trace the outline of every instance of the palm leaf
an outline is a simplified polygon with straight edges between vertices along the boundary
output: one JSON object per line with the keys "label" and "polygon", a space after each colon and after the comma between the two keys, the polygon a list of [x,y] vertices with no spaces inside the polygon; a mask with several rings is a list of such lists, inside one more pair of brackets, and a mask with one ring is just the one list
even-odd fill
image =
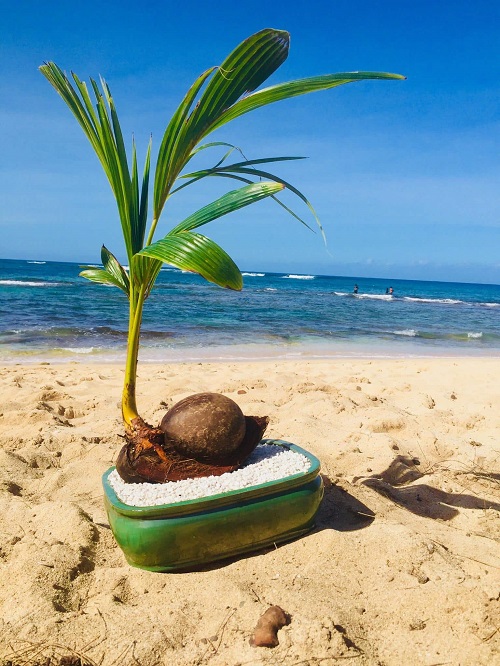
{"label": "palm leaf", "polygon": [[102,143],[111,175],[111,185],[117,202],[121,224],[129,261],[137,249],[134,237],[134,226],[132,221],[131,208],[133,209],[131,190],[131,180],[129,172],[126,153],[116,115],[113,111],[114,107],[110,94],[105,83],[101,78],[101,82],[104,92],[104,97],[100,92],[95,81],[91,80],[97,102],[97,107],[102,135]]}
{"label": "palm leaf", "polygon": [[119,288],[123,291],[128,294],[125,290],[122,283],[116,279],[116,277],[105,270],[101,269],[87,269],[79,273],[79,276],[94,282],[105,285],[110,286],[115,286]]}
{"label": "palm leaf", "polygon": [[204,134],[205,136],[227,123],[244,114],[266,105],[289,98],[336,87],[345,84],[363,80],[405,80],[404,76],[397,74],[378,72],[350,72],[317,76],[292,81],[265,88],[245,97],[223,112],[210,126]]}
{"label": "palm leaf", "polygon": [[[287,181],[269,172],[252,168],[238,167],[237,168],[231,169],[230,172],[238,174],[256,175],[260,177],[269,179],[281,184],[292,192],[304,202],[311,212],[326,244],[326,239],[322,225],[316,212],[311,203],[300,190]],[[304,221],[297,217],[306,227],[311,228]],[[229,168],[225,169],[221,167],[221,171],[229,171]]]}
{"label": "palm leaf", "polygon": [[[322,225],[316,212],[310,201],[306,198],[304,194],[290,183],[272,173],[251,167],[241,166],[291,159],[305,159],[298,157],[291,157],[289,158],[270,158],[259,160],[248,160],[241,163],[237,163],[223,167],[216,167],[187,174],[184,177],[192,179],[172,191],[172,194],[192,183],[205,177],[218,176],[232,178],[249,183],[254,181],[239,174],[244,174],[255,177],[265,178],[281,184],[292,192],[302,200],[307,206],[311,212],[326,244],[326,239]],[[274,196],[271,197],[296,219],[309,229],[314,231],[304,220]]]}
{"label": "palm leaf", "polygon": [[190,159],[200,152],[207,149],[215,147],[219,147],[221,146],[228,147],[230,150],[226,152],[226,153],[222,159],[223,162],[235,149],[241,153],[241,149],[234,145],[226,142],[218,141],[214,141],[216,142],[211,142],[197,147],[191,152]]}
{"label": "palm leaf", "polygon": [[[154,218],[158,218],[175,180],[189,159],[193,148],[207,132],[207,129],[226,108],[232,104],[244,93],[253,90],[270,76],[288,56],[289,34],[283,31],[266,29],[255,34],[240,44],[224,61],[220,67],[208,70],[197,79],[177,110],[165,133],[158,155],[158,164],[154,190]],[[212,73],[213,75],[194,110],[188,115],[196,96],[205,82]]]}
{"label": "palm leaf", "polygon": [[158,153],[154,185],[154,219],[158,220],[172,185],[176,177],[183,167],[184,163],[178,166],[175,154],[181,152],[178,148],[180,137],[190,109],[198,93],[206,80],[216,68],[211,68],[198,77],[186,94],[170,121],[165,131]]}
{"label": "palm leaf", "polygon": [[103,245],[101,249],[101,259],[105,271],[111,275],[116,280],[116,284],[128,295],[130,291],[130,283],[128,274],[113,254]]}
{"label": "palm leaf", "polygon": [[[283,208],[288,213],[311,231],[314,232],[314,229],[310,227],[308,223],[290,208],[283,203],[279,198],[271,194],[270,198]],[[205,176],[218,176],[232,179],[249,184],[254,182],[248,178],[234,174],[221,172],[216,172],[212,173],[208,172]],[[319,219],[314,211],[315,216],[326,245],[326,238],[319,220]]]}
{"label": "palm leaf", "polygon": [[243,283],[240,271],[229,255],[212,240],[198,233],[184,231],[173,235],[169,235],[144,249],[138,254],[156,259],[180,269],[200,274],[203,278],[220,286],[236,290],[241,290]]}
{"label": "palm leaf", "polygon": [[252,204],[264,198],[271,196],[284,189],[284,185],[280,183],[260,182],[262,183],[252,183],[242,188],[230,191],[218,199],[199,210],[174,227],[168,234],[174,234],[184,231],[189,231],[225,215]]}
{"label": "palm leaf", "polygon": [[103,264],[103,269],[92,267],[86,267],[79,275],[91,281],[109,286],[115,286],[119,288],[130,298],[130,282],[128,274],[118,261],[114,255],[103,245],[101,249],[101,260]]}
{"label": "palm leaf", "polygon": [[221,112],[236,102],[243,94],[254,90],[266,80],[287,59],[289,47],[289,34],[284,31],[264,29],[245,40],[234,49],[226,58],[214,74],[189,121],[189,134],[197,135],[209,124],[219,116]]}
{"label": "palm leaf", "polygon": [[113,99],[106,83],[101,78],[102,94],[95,81],[90,79],[95,99],[95,109],[85,84],[80,81],[76,74],[72,75],[77,88],[76,90],[62,70],[52,61],[41,66],[40,70],[64,100],[83,129],[102,165],[116,199],[127,253],[130,262],[132,256],[143,244],[139,242],[141,233],[136,214],[137,202],[132,193],[132,181],[129,171],[125,146]]}
{"label": "palm leaf", "polygon": [[[133,148],[133,180],[132,185],[133,209],[132,221],[135,247],[137,252],[144,246],[144,242],[147,224],[148,208],[149,177],[150,171],[150,157],[152,140],[150,139],[148,146],[143,172],[142,185],[139,192],[139,187],[136,158],[135,157],[135,141]],[[161,266],[147,258],[134,254],[130,261],[130,271],[135,285],[139,290],[144,283],[149,281],[156,268],[158,269],[155,280]]]}
{"label": "palm leaf", "polygon": [[[243,162],[236,163],[220,168],[226,157],[232,151],[228,151],[223,159],[219,160],[219,162],[212,167],[194,172],[182,174],[178,179],[191,179],[188,181],[178,186],[170,192],[172,195],[204,177],[212,175],[216,175],[220,171],[232,171],[232,167],[251,166],[251,165],[285,161],[289,161],[307,159],[304,157],[292,156],[288,156],[268,158],[264,158],[252,160],[246,160]],[[211,145],[207,144],[201,147],[200,150]]]}
{"label": "palm leaf", "polygon": [[[252,91],[272,74],[287,57],[289,45],[289,34],[283,31],[267,29],[257,33],[243,42],[227,57],[219,68],[210,70],[197,80],[176,113],[174,124],[170,124],[164,139],[171,130],[175,135],[175,142],[170,140],[161,147],[158,158],[161,169],[155,180],[155,218],[158,217],[175,181],[187,163],[197,151],[193,148],[209,133],[243,114],[265,105],[291,97],[330,88],[351,82],[368,79],[404,79],[401,75],[376,72],[353,72],[312,77],[273,86],[240,98],[246,93]],[[205,90],[192,112],[187,115],[204,81],[208,81]],[[214,75],[208,82],[209,74]]]}
{"label": "palm leaf", "polygon": [[40,67],[40,71],[48,80],[65,102],[77,120],[93,147],[105,169],[106,163],[102,149],[97,129],[98,121],[89,98],[85,85],[81,83],[75,75],[73,75],[83,99],[83,104],[69,80],[62,70],[54,62],[47,62]]}
{"label": "palm leaf", "polygon": [[143,174],[140,198],[139,215],[139,220],[138,239],[140,239],[139,245],[142,247],[144,243],[144,238],[147,224],[148,212],[149,176],[150,178],[150,164],[152,141],[151,137],[148,145],[144,167]]}

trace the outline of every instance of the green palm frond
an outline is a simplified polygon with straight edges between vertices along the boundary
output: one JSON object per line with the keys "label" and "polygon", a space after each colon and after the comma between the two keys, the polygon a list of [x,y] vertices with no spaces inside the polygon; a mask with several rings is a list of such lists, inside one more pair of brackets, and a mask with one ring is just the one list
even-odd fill
{"label": "green palm frond", "polygon": [[[174,115],[175,123],[170,123],[159,151],[158,162],[160,169],[155,179],[154,216],[157,220],[176,179],[189,159],[192,150],[207,133],[207,128],[230,106],[246,92],[253,90],[270,76],[284,61],[288,55],[289,37],[287,32],[267,29],[260,31],[243,42],[227,57],[219,67],[209,69],[196,81]],[[189,113],[199,91],[210,76],[207,86],[193,110]],[[166,135],[175,134],[175,141]]]}
{"label": "green palm frond", "polygon": [[284,189],[284,185],[280,183],[264,182],[259,183],[252,183],[242,188],[228,192],[220,198],[191,215],[172,229],[170,233],[174,234],[182,231],[191,230],[232,212],[252,204],[264,198],[271,196]]}
{"label": "green palm frond", "polygon": [[[224,167],[215,167],[183,175],[182,178],[191,178],[188,182],[181,185],[172,192],[172,194],[193,183],[206,177],[225,177],[249,183],[254,182],[249,176],[268,179],[281,184],[304,202],[312,214],[325,242],[326,242],[324,231],[318,216],[312,204],[306,196],[297,188],[290,183],[278,176],[269,172],[257,169],[252,165],[279,161],[305,159],[300,157],[281,157],[279,158],[269,158],[258,160],[247,160],[244,162],[231,164]],[[310,230],[313,231],[309,224],[281,201],[276,196],[271,197],[291,215]]]}
{"label": "green palm frond", "polygon": [[130,282],[128,274],[118,261],[114,255],[103,245],[101,249],[101,259],[104,269],[90,267],[79,273],[79,275],[91,281],[110,286],[115,286],[119,288],[129,296],[130,294]]}
{"label": "green palm frond", "polygon": [[261,182],[263,183],[252,183],[242,188],[227,193],[215,201],[199,210],[178,224],[162,239],[143,249],[139,255],[158,260],[188,271],[197,272],[206,279],[221,286],[238,290],[242,288],[242,279],[239,271],[230,256],[211,240],[199,234],[190,233],[195,229],[223,216],[270,196],[283,189],[283,185],[279,183]]}
{"label": "green palm frond", "polygon": [[159,149],[154,184],[154,210],[153,214],[154,220],[158,220],[175,179],[182,169],[187,159],[181,160],[178,154],[183,154],[183,147],[182,134],[188,119],[188,115],[198,93],[207,79],[216,68],[211,68],[198,77],[186,95],[167,126]]}
{"label": "green palm frond", "polygon": [[64,100],[79,123],[92,146],[105,172],[116,200],[129,264],[136,251],[142,249],[147,221],[147,207],[151,143],[148,148],[141,189],[139,193],[135,148],[132,149],[133,176],[130,174],[124,141],[114,102],[107,84],[101,79],[102,93],[94,79],[90,80],[94,99],[93,103],[86,85],[73,72],[72,76],[76,89],[63,71],[54,62],[47,62],[39,69]]}
{"label": "green palm frond", "polygon": [[297,96],[329,89],[349,83],[365,80],[405,80],[404,76],[398,74],[362,71],[323,75],[296,80],[265,88],[245,97],[237,102],[231,107],[226,109],[207,129],[205,136],[238,117],[249,112],[270,104]]}
{"label": "green palm frond", "polygon": [[243,283],[240,271],[229,255],[212,240],[198,233],[185,231],[170,235],[143,249],[140,254],[160,261],[184,270],[197,273],[207,280],[223,287],[235,290],[241,290]]}
{"label": "green palm frond", "polygon": [[[223,171],[231,171],[233,166],[237,168],[241,166],[250,166],[258,164],[289,161],[306,159],[305,157],[289,156],[266,158],[251,160],[245,159],[245,161],[228,165],[222,168],[223,164],[232,151],[228,151],[215,165],[207,169],[198,170],[197,172],[183,173],[178,179],[186,181],[179,185],[171,191],[172,195],[199,180],[205,177],[218,174]],[[200,150],[208,147],[215,144],[206,144],[200,148]]]}

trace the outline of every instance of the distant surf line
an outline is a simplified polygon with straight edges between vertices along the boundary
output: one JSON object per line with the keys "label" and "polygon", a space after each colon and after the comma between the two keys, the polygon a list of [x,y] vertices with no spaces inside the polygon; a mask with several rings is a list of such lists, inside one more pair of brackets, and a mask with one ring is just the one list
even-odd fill
{"label": "distant surf line", "polygon": [[367,293],[357,294],[346,292],[334,291],[333,294],[339,297],[348,297],[363,300],[402,301],[411,302],[411,303],[453,305],[459,305],[487,307],[493,308],[500,307],[500,303],[481,301],[466,301],[458,299],[444,298],[433,298],[406,296],[399,297],[394,295],[384,294],[373,294]]}
{"label": "distant surf line", "polygon": [[312,275],[311,275],[289,274],[287,275],[282,275],[281,277],[285,279],[291,279],[308,280],[312,280],[316,278],[316,276]]}
{"label": "distant surf line", "polygon": [[0,285],[9,286],[34,287],[50,287],[59,286],[63,283],[56,282],[38,281],[40,282],[12,279],[5,279],[0,281]]}

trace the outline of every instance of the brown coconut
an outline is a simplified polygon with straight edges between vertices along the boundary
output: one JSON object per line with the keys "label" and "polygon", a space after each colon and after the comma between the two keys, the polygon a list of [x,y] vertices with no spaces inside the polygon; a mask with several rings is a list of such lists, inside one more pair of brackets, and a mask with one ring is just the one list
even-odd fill
{"label": "brown coconut", "polygon": [[190,396],[175,404],[166,414],[159,425],[165,436],[165,442],[169,449],[173,447],[180,455],[202,462],[213,464],[222,464],[231,459],[240,446],[245,436],[246,426],[246,419],[240,408],[233,400],[219,393],[198,393]]}
{"label": "brown coconut", "polygon": [[[222,474],[236,470],[253,451],[262,438],[269,421],[268,416],[243,416],[243,429],[240,408],[233,401],[218,394],[197,394],[178,403],[164,417],[161,428],[152,427],[140,418],[134,419],[126,431],[126,443],[119,453],[116,463],[116,469],[122,479],[129,483],[161,483]],[[219,408],[225,403],[224,409]],[[166,432],[162,429],[165,424]]]}

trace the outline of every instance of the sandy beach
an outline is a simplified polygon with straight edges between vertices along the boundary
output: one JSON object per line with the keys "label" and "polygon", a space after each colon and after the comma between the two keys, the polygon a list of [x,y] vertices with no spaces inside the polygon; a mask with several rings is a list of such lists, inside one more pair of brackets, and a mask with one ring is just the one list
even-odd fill
{"label": "sandy beach", "polygon": [[[0,380],[1,486],[0,551],[0,665],[68,663],[108,666],[314,664],[472,666],[500,664],[500,439],[500,358],[427,358],[423,359],[298,361],[143,365],[139,368],[138,403],[144,418],[156,425],[169,405],[192,393],[216,390],[236,400],[246,414],[268,415],[271,421],[265,436],[292,441],[320,458],[326,491],[314,531],[300,539],[244,558],[212,564],[201,571],[161,574],[130,568],[111,534],[102,500],[101,474],[113,463],[123,440],[119,404],[123,371],[120,365],[65,364],[11,365],[3,368]],[[260,616],[274,603],[291,615],[291,623],[279,631],[278,648],[252,648],[248,641]]]}

